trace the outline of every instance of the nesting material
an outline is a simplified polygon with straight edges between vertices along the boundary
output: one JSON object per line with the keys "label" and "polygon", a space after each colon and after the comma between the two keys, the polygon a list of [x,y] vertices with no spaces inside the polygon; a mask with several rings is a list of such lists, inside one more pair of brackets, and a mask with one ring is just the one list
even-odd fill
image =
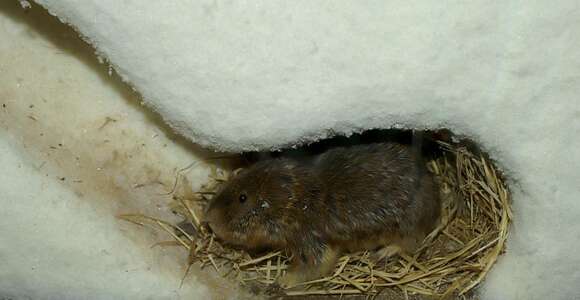
{"label": "nesting material", "polygon": [[386,289],[398,289],[405,299],[410,294],[421,294],[440,298],[463,297],[481,282],[504,250],[511,218],[509,193],[504,182],[488,159],[474,154],[462,146],[442,144],[447,153],[444,157],[429,162],[428,167],[439,179],[442,202],[442,216],[440,225],[424,240],[422,246],[414,253],[403,253],[380,262],[374,261],[369,251],[348,254],[340,258],[333,274],[327,277],[303,283],[285,290],[280,289],[275,283],[277,278],[284,274],[290,260],[281,250],[252,255],[243,250],[230,248],[216,240],[214,235],[200,223],[201,212],[221,183],[227,180],[227,171],[215,170],[209,183],[196,193],[187,190],[187,184],[179,184],[181,190],[174,193],[175,211],[189,221],[193,230],[185,230],[174,224],[141,215],[123,215],[122,218],[141,225],[153,225],[169,234],[172,240],[160,244],[177,244],[189,251],[189,265],[200,264],[202,268],[210,268],[227,278],[234,280],[258,293],[283,294],[290,296],[321,295],[342,295],[359,294],[373,296],[379,295]]}

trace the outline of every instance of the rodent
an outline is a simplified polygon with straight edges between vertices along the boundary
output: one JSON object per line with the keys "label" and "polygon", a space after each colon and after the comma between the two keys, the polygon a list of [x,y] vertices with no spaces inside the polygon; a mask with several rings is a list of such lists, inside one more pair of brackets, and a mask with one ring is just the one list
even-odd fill
{"label": "rodent", "polygon": [[381,249],[382,256],[393,254],[399,250],[412,251],[425,236],[433,230],[437,223],[440,212],[439,192],[433,176],[428,172],[423,158],[411,146],[393,143],[376,143],[372,144],[335,148],[309,158],[277,158],[260,161],[236,174],[226,182],[206,209],[205,220],[218,238],[228,243],[250,249],[284,249],[292,255],[291,265],[286,275],[279,280],[280,285],[287,286],[330,274],[342,252]]}

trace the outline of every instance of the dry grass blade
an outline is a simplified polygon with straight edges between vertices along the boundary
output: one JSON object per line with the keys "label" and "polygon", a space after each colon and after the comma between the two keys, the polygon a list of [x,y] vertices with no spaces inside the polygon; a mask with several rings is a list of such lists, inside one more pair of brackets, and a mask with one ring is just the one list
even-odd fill
{"label": "dry grass blade", "polygon": [[243,267],[257,264],[263,261],[265,261],[277,256],[281,255],[281,252],[279,251],[275,252],[273,252],[258,258],[249,260],[238,264],[239,267]]}
{"label": "dry grass blade", "polygon": [[316,295],[344,295],[355,294],[359,294],[363,293],[360,290],[356,289],[343,289],[341,290],[316,290],[294,291],[290,291],[286,292],[286,295],[291,296],[297,296]]}

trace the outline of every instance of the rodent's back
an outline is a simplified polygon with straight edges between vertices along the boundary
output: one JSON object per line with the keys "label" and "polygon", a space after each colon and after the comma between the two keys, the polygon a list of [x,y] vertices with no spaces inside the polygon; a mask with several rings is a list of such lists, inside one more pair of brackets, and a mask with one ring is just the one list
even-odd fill
{"label": "rodent's back", "polygon": [[326,217],[320,220],[320,227],[325,229],[330,238],[348,241],[358,239],[362,236],[377,236],[386,232],[403,235],[413,235],[420,231],[430,231],[439,213],[438,193],[431,175],[427,172],[425,163],[419,154],[409,146],[391,143],[376,143],[378,144],[359,145],[346,148],[336,148],[328,151],[317,158],[314,164],[314,173],[318,176],[325,194],[322,209]]}

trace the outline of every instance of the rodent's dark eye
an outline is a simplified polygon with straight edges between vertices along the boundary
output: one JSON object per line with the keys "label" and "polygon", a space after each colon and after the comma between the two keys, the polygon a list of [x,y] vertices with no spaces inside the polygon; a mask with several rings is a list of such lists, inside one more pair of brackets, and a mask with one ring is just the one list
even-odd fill
{"label": "rodent's dark eye", "polygon": [[239,202],[242,203],[243,203],[247,200],[247,196],[244,194],[240,194],[239,198]]}

